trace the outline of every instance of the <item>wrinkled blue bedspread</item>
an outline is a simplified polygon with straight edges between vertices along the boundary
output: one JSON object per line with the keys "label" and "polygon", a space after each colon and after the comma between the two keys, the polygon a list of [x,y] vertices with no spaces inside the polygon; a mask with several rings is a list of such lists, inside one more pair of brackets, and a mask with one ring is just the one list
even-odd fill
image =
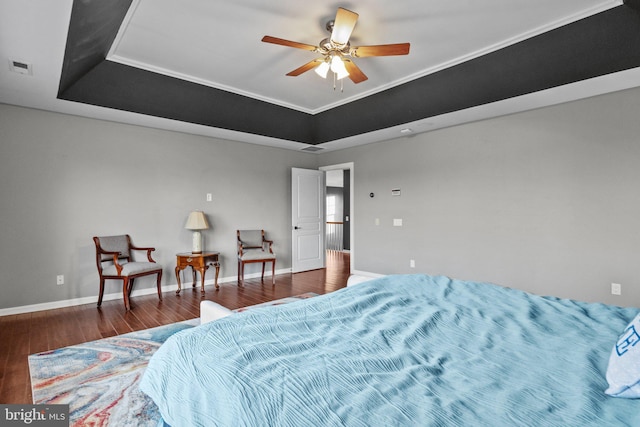
{"label": "wrinkled blue bedspread", "polygon": [[639,310],[534,295],[494,285],[419,275],[389,276],[295,303],[255,309],[174,334],[152,357],[140,388],[156,402],[165,421],[172,426],[562,426],[640,426],[640,401],[605,396],[607,360],[616,338]]}

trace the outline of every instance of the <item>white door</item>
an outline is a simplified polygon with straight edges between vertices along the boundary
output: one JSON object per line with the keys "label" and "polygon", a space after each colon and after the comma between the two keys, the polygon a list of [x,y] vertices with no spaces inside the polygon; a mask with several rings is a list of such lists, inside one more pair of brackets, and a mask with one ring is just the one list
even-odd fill
{"label": "white door", "polygon": [[325,264],[324,235],[325,195],[325,177],[323,171],[292,168],[292,269],[293,273],[315,269],[324,268]]}

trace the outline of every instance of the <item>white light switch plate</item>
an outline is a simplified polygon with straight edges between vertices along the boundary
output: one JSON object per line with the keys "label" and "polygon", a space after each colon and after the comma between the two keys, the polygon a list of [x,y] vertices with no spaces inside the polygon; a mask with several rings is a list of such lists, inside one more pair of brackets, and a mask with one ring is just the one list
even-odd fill
{"label": "white light switch plate", "polygon": [[611,283],[611,293],[614,295],[621,295],[621,284],[615,283]]}

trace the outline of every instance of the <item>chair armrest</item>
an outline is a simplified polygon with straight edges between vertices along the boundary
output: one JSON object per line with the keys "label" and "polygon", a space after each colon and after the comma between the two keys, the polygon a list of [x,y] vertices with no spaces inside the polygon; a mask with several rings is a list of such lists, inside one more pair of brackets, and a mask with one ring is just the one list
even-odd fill
{"label": "chair armrest", "polygon": [[151,247],[138,247],[130,246],[130,250],[146,251],[147,253],[147,257],[149,261],[155,263],[156,261],[152,259],[151,254],[151,252],[156,250],[155,248]]}
{"label": "chair armrest", "polygon": [[100,252],[101,256],[102,254],[107,255],[112,255],[113,259],[113,262],[116,268],[117,274],[120,275],[122,271],[123,267],[123,266],[118,263],[119,256],[121,255],[121,252],[117,251],[105,251],[100,248],[99,254]]}
{"label": "chair armrest", "polygon": [[273,253],[272,249],[273,241],[271,240],[265,240],[267,239],[263,240],[263,249],[266,242],[269,252],[272,253]]}

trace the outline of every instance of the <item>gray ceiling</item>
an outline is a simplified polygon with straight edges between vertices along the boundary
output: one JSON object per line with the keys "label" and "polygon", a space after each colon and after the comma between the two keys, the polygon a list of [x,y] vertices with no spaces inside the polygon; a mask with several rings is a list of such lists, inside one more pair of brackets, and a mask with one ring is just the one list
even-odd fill
{"label": "gray ceiling", "polygon": [[[315,148],[330,150],[416,133],[640,85],[640,19],[636,1],[590,0],[500,0],[447,2],[443,1],[353,1],[345,3],[245,0],[240,1],[174,0],[62,0],[0,1],[0,54],[9,65],[15,61],[31,64],[31,75],[16,74],[7,67],[0,73],[0,102],[291,149]],[[351,38],[352,45],[411,42],[411,53],[407,56],[354,59],[369,79],[356,85],[347,79],[334,90],[332,79],[324,80],[311,71],[293,78],[284,74],[313,59],[317,53],[259,42],[264,34],[314,45],[328,35],[324,27],[340,5],[361,15]]]}

